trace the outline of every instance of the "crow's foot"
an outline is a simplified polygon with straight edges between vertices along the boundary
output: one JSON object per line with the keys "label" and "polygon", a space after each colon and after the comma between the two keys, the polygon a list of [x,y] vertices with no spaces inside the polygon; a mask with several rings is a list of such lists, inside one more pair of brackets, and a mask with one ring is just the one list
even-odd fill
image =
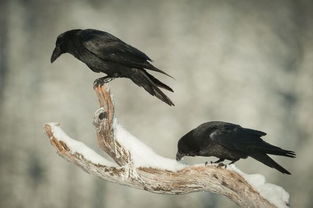
{"label": "crow's foot", "polygon": [[226,169],[227,165],[223,163],[219,163],[217,166],[217,168],[220,168],[225,167]]}
{"label": "crow's foot", "polygon": [[211,164],[215,163],[219,163],[224,161],[226,159],[220,158],[222,159],[218,159],[217,161],[210,161]]}
{"label": "crow's foot", "polygon": [[229,163],[228,165],[234,164],[235,162],[239,160],[238,158],[238,160],[234,160]]}
{"label": "crow's foot", "polygon": [[95,80],[93,84],[93,88],[96,88],[100,86],[100,87],[109,82],[113,80],[114,78],[107,76],[103,77],[102,77]]}

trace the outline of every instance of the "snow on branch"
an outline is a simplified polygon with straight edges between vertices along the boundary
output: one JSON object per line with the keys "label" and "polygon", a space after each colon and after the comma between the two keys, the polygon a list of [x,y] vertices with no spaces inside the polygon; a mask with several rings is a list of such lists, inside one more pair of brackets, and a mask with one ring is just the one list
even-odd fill
{"label": "snow on branch", "polygon": [[185,194],[193,192],[206,191],[224,195],[242,207],[289,207],[289,194],[282,188],[273,184],[265,183],[264,176],[258,174],[250,175],[245,174],[239,170],[233,165],[227,168],[221,168],[214,165],[199,165],[187,166],[172,159],[165,158],[157,154],[149,147],[121,127],[114,115],[114,107],[108,86],[104,85],[95,89],[101,107],[96,111],[93,123],[96,129],[98,143],[102,150],[106,152],[115,162],[111,162],[82,143],[71,138],[63,131],[58,123],[47,123],[44,127],[51,143],[59,155],[80,167],[91,175],[96,175],[104,180],[155,193],[166,194]]}

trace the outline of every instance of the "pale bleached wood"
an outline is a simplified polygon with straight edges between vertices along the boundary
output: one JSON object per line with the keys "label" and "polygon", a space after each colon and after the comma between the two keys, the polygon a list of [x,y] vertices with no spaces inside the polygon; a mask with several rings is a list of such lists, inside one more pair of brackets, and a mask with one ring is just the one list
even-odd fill
{"label": "pale bleached wood", "polygon": [[76,150],[71,150],[69,146],[63,139],[54,134],[57,129],[61,130],[58,125],[50,123],[45,125],[45,130],[53,147],[55,147],[59,155],[80,167],[90,174],[95,175],[107,181],[121,184],[155,193],[166,194],[184,194],[201,191],[206,191],[224,195],[242,207],[276,207],[258,193],[241,175],[234,171],[218,167],[214,165],[202,166],[188,166],[178,171],[159,169],[161,168],[141,167],[136,167],[133,162],[131,152],[124,147],[116,140],[113,126],[114,116],[114,107],[108,86],[95,88],[101,108],[96,111],[93,123],[96,129],[98,145],[117,163],[117,166],[113,166],[95,163],[87,159],[84,154]]}

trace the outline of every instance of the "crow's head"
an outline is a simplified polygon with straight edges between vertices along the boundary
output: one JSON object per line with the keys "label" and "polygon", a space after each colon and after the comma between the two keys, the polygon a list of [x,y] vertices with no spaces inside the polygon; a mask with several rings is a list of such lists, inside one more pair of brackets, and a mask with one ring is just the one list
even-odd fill
{"label": "crow's head", "polygon": [[198,155],[199,149],[199,148],[195,142],[194,138],[193,137],[193,131],[191,131],[181,138],[178,142],[178,150],[176,156],[176,160],[179,161],[185,156],[194,156]]}
{"label": "crow's head", "polygon": [[53,63],[61,54],[69,52],[71,45],[73,39],[77,33],[77,32],[81,31],[80,29],[77,29],[73,30],[67,31],[59,35],[57,38],[54,50],[51,57],[51,63]]}

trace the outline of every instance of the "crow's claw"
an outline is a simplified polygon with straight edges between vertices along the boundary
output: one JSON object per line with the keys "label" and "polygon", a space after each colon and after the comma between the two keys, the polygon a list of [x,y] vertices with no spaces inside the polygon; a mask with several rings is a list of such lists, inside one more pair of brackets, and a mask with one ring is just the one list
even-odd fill
{"label": "crow's claw", "polygon": [[227,165],[223,163],[219,163],[217,166],[217,168],[220,168],[225,167],[226,169]]}
{"label": "crow's claw", "polygon": [[100,79],[96,79],[93,84],[93,88],[95,88],[100,87],[104,85],[104,82]]}
{"label": "crow's claw", "polygon": [[93,88],[95,88],[100,87],[109,82],[113,80],[115,78],[113,78],[106,76],[107,77],[102,77],[95,80],[93,84]]}

